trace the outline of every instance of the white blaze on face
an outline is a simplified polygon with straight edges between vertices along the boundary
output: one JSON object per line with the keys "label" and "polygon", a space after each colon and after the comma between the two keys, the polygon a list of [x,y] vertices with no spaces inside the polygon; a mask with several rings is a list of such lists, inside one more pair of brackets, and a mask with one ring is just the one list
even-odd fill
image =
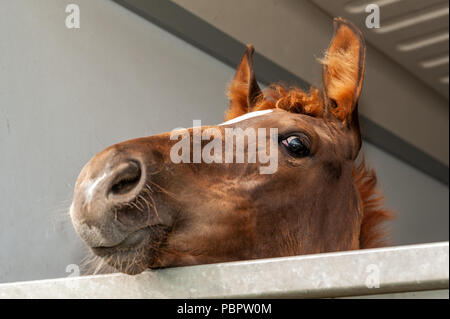
{"label": "white blaze on face", "polygon": [[219,126],[232,124],[245,120],[256,117],[260,116],[273,112],[272,108],[268,110],[255,111],[253,112],[247,113],[243,115],[230,120],[223,123],[219,124]]}
{"label": "white blaze on face", "polygon": [[87,184],[85,190],[85,194],[86,202],[89,203],[92,199],[94,192],[99,183],[107,177],[107,173],[105,171],[102,176],[98,177],[87,182]]}

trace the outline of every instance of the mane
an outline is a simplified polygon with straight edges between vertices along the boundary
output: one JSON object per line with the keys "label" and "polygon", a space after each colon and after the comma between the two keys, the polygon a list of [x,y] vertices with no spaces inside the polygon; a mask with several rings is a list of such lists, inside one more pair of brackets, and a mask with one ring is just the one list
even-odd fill
{"label": "mane", "polygon": [[295,87],[288,87],[282,84],[274,84],[263,90],[256,103],[253,110],[275,109],[273,108],[282,109],[294,113],[299,113],[309,115],[315,117],[322,117],[324,106],[323,99],[320,92],[317,88],[311,87],[308,93],[299,88]]}
{"label": "mane", "polygon": [[[361,249],[387,246],[391,243],[387,231],[384,226],[384,223],[394,218],[393,212],[384,208],[384,197],[379,190],[377,186],[377,179],[375,170],[367,167],[364,157],[359,164],[353,164],[353,168],[352,177],[358,191],[362,205],[362,221],[359,240]],[[321,117],[323,113],[324,105],[323,99],[318,88],[311,87],[308,93],[299,88],[286,86],[281,84],[274,84],[264,90],[264,91],[259,97],[253,109],[255,111],[259,110],[279,108],[291,112],[304,114],[316,117]]]}
{"label": "mane", "polygon": [[352,173],[354,182],[358,190],[362,204],[363,210],[363,217],[361,227],[359,240],[361,249],[383,247],[390,245],[390,239],[388,235],[388,232],[384,226],[384,223],[390,220],[394,219],[394,213],[384,207],[384,197],[379,190],[377,186],[377,177],[374,169],[368,168],[363,157],[359,165],[353,165],[353,171]]}

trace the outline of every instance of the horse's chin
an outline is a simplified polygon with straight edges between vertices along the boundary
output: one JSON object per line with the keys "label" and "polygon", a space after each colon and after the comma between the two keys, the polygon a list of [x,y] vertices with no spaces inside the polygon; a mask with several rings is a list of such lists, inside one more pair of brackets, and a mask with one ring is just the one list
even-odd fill
{"label": "horse's chin", "polygon": [[142,259],[142,256],[137,256],[138,253],[132,254],[126,253],[125,258],[123,253],[113,256],[117,258],[112,258],[107,261],[108,265],[120,272],[129,275],[136,275],[141,273],[149,268],[147,264],[146,260]]}
{"label": "horse's chin", "polygon": [[130,275],[136,275],[152,267],[158,258],[158,250],[164,242],[164,239],[167,235],[164,229],[152,227],[145,227],[132,233],[117,245],[109,247],[90,247],[91,251],[97,256],[101,258],[105,264],[107,264],[120,272]]}

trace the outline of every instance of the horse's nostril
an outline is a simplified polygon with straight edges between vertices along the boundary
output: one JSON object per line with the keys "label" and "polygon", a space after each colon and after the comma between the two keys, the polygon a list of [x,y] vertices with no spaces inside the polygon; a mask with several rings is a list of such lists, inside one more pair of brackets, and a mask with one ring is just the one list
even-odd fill
{"label": "horse's nostril", "polygon": [[125,194],[131,191],[136,187],[140,180],[141,176],[141,169],[139,163],[134,161],[130,161],[128,165],[118,173],[111,184],[109,193],[113,195],[120,195]]}

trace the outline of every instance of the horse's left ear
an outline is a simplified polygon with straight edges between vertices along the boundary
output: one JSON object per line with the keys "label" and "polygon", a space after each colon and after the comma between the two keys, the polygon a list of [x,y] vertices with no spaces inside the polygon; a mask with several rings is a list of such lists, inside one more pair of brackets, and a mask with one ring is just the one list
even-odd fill
{"label": "horse's left ear", "polygon": [[228,88],[228,95],[230,103],[229,108],[225,116],[225,120],[229,120],[241,115],[245,114],[251,111],[259,98],[261,97],[261,91],[255,77],[252,58],[254,51],[254,46],[248,45],[241,60],[234,77]]}
{"label": "horse's left ear", "polygon": [[334,35],[325,57],[322,61],[323,68],[324,97],[326,108],[326,113],[331,114],[344,123],[344,125],[350,128],[355,138],[354,148],[352,157],[356,157],[359,151],[361,144],[361,138],[359,127],[357,104],[361,93],[364,76],[366,49],[364,39],[359,29],[347,20],[337,17],[334,21]]}

